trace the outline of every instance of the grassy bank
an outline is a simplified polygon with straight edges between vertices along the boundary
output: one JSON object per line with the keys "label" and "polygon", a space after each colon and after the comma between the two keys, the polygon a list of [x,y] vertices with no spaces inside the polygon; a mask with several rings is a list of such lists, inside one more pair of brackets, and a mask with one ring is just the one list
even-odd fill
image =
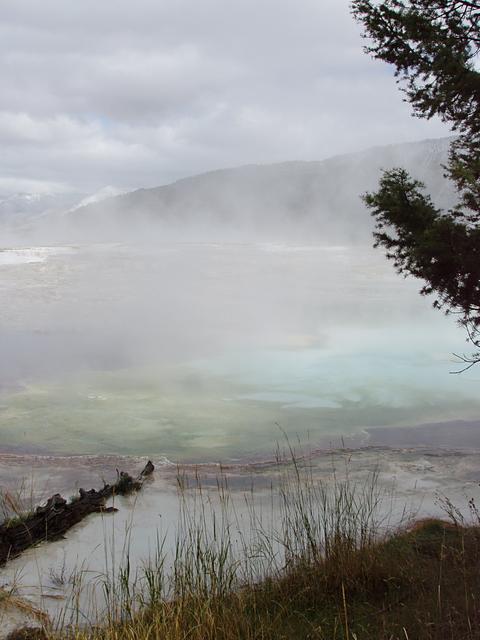
{"label": "grassy bank", "polygon": [[105,607],[95,624],[69,625],[66,618],[60,626],[43,629],[41,637],[83,640],[204,640],[303,639],[334,640],[480,638],[480,530],[475,505],[471,505],[469,525],[447,500],[445,520],[426,520],[389,529],[385,493],[379,489],[375,474],[362,486],[352,485],[347,478],[327,485],[314,479],[308,468],[294,461],[283,474],[272,494],[278,516],[274,523],[246,497],[249,528],[239,528],[228,487],[220,481],[214,498],[197,484],[192,489],[184,478],[179,478],[181,514],[174,553],[170,558],[159,540],[156,557],[138,573],[132,570],[127,556],[114,582],[104,580]]}

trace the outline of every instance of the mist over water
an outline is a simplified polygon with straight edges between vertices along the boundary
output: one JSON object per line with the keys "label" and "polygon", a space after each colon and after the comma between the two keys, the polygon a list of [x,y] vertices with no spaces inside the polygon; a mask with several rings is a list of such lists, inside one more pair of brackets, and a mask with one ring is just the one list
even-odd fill
{"label": "mist over water", "polygon": [[[346,437],[355,446],[368,441],[368,428],[478,419],[476,370],[460,377],[451,376],[453,352],[468,350],[463,332],[417,294],[422,283],[400,278],[381,252],[371,249],[372,220],[359,199],[363,191],[376,188],[382,167],[404,166],[426,184],[439,206],[452,207],[456,194],[442,173],[450,142],[449,138],[371,149],[318,162],[291,162],[214,171],[157,188],[143,189],[106,199],[86,198],[65,210],[65,198],[48,198],[48,210],[39,215],[40,200],[22,197],[8,201],[7,214],[0,216],[0,442],[3,450],[19,452],[162,455],[177,462],[270,457],[277,441],[289,436],[316,446],[338,446]],[[12,217],[10,208],[18,201],[19,214]]]}
{"label": "mist over water", "polygon": [[399,278],[381,253],[367,247],[325,246],[317,244],[169,242],[161,243],[5,248],[0,252],[0,329],[3,355],[0,364],[0,439],[5,450],[48,453],[96,453],[164,455],[176,461],[230,460],[268,456],[285,435],[318,445],[339,445],[342,437],[362,433],[365,428],[478,418],[477,374],[459,377],[448,375],[455,366],[450,353],[465,350],[463,331],[431,308],[431,302],[418,295],[419,282]]}
{"label": "mist over water", "polygon": [[[479,368],[456,377],[453,353],[470,352],[462,330],[417,293],[423,283],[401,279],[381,251],[371,249],[374,222],[360,196],[377,189],[382,171],[401,166],[424,186],[435,206],[447,211],[458,203],[458,192],[444,174],[453,138],[420,137],[452,134],[440,118],[412,119],[390,76],[362,54],[361,30],[352,18],[350,2],[208,3],[49,3],[6,0],[1,29],[2,72],[0,206],[0,507],[4,527],[22,523],[32,547],[0,568],[0,639],[18,626],[39,627],[74,635],[78,624],[101,634],[120,586],[134,587],[119,609],[119,622],[127,619],[141,600],[132,595],[148,564],[154,568],[155,601],[180,546],[200,558],[202,541],[190,536],[204,517],[214,541],[191,584],[213,586],[218,558],[222,575],[230,535],[239,585],[277,576],[296,564],[295,544],[279,535],[287,518],[282,482],[303,475],[335,494],[338,479],[358,488],[376,485],[386,500],[379,513],[382,527],[404,525],[406,515],[443,516],[439,495],[473,515],[471,497],[479,504],[480,425]],[[105,505],[54,539],[50,518],[64,495],[73,520],[77,495],[122,478],[120,470],[136,477],[148,459],[155,467],[140,491],[111,497]],[[47,513],[44,532],[36,532],[22,516]],[[346,633],[352,611],[343,594]]]}
{"label": "mist over water", "polygon": [[[56,492],[66,496],[113,479],[117,468],[136,474],[149,456],[156,472],[140,494],[117,500],[118,513],[88,518],[70,531],[66,539],[31,549],[1,571],[2,581],[55,618],[69,612],[72,580],[59,587],[55,575],[79,576],[86,581],[77,605],[90,621],[97,619],[104,599],[102,576],[118,575],[127,548],[132,567],[143,567],[162,538],[168,555],[175,549],[174,533],[180,522],[179,474],[198,480],[215,506],[219,480],[227,482],[240,531],[250,531],[248,495],[274,523],[281,515],[271,501],[282,465],[277,462],[294,447],[316,480],[332,487],[339,472],[361,487],[373,473],[382,489],[397,495],[389,507],[394,524],[402,520],[407,505],[416,513],[439,516],[438,495],[447,495],[463,507],[470,496],[478,497],[479,409],[477,369],[456,377],[452,353],[467,350],[464,332],[417,293],[421,283],[399,277],[381,252],[371,249],[371,220],[358,204],[366,172],[374,185],[378,179],[377,151],[353,157],[316,165],[283,166],[203,176],[163,189],[137,192],[70,212],[30,219],[3,231],[0,258],[0,485],[10,491],[31,487],[29,500],[37,505]],[[428,143],[406,149],[435,182],[439,172],[437,145]],[[339,178],[350,184],[349,191],[339,189]],[[382,157],[398,154],[388,148]]]}

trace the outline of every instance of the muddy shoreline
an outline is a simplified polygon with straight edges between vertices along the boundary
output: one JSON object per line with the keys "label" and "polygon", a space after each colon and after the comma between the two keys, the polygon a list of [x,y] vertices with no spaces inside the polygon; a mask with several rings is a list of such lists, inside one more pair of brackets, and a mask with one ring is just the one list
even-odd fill
{"label": "muddy shoreline", "polygon": [[[272,487],[283,472],[282,463],[272,454],[268,457],[228,460],[223,464],[186,462],[178,464],[161,457],[151,457],[156,472],[142,491],[134,496],[115,498],[119,512],[87,518],[73,527],[63,539],[31,549],[7,564],[0,573],[0,586],[9,590],[13,584],[20,596],[55,619],[69,604],[70,595],[68,582],[60,588],[51,576],[81,574],[86,582],[84,607],[88,607],[91,598],[96,597],[95,584],[122,562],[124,545],[127,539],[132,566],[139,567],[151,555],[158,535],[166,535],[167,545],[173,546],[175,529],[179,521],[178,475],[182,474],[194,484],[198,481],[215,503],[220,473],[227,485],[233,502],[242,514],[245,494],[253,496],[260,509],[269,514]],[[328,484],[348,474],[350,481],[361,486],[371,474],[377,474],[379,486],[387,492],[386,509],[392,512],[393,524],[404,517],[405,509],[414,516],[438,516],[442,514],[441,497],[446,496],[468,513],[468,501],[472,496],[480,505],[480,422],[457,421],[407,428],[367,430],[358,440],[344,439],[342,446],[309,447],[304,460],[315,478]],[[14,491],[23,485],[27,508],[29,499],[40,505],[53,493],[59,492],[67,497],[77,492],[80,486],[101,486],[100,481],[112,482],[118,467],[134,475],[147,461],[146,457],[113,455],[89,456],[76,455],[66,456],[0,452],[0,489]],[[195,500],[193,493],[185,498]],[[288,450],[284,461],[288,464]]]}
{"label": "muddy shoreline", "polygon": [[[0,451],[0,491],[10,493],[25,512],[43,503],[53,494],[59,493],[68,498],[78,493],[79,488],[97,486],[115,481],[118,468],[134,476],[150,457],[156,469],[155,478],[156,492],[175,492],[179,475],[200,480],[206,487],[215,486],[220,475],[228,480],[230,488],[235,491],[254,489],[262,492],[280,472],[278,467],[290,461],[292,455],[285,443],[282,448],[268,456],[260,455],[246,458],[228,459],[221,462],[199,461],[172,461],[163,456],[119,455],[66,455]],[[442,423],[430,423],[411,427],[371,428],[353,437],[325,441],[304,447],[294,446],[296,456],[305,462],[321,476],[327,477],[333,465],[351,465],[355,474],[364,475],[362,471],[379,467],[385,482],[392,480],[406,486],[409,482],[412,487],[432,486],[434,490],[447,491],[449,487],[466,486],[480,482],[480,421],[449,421]],[[408,494],[414,494],[417,489],[408,489]]]}

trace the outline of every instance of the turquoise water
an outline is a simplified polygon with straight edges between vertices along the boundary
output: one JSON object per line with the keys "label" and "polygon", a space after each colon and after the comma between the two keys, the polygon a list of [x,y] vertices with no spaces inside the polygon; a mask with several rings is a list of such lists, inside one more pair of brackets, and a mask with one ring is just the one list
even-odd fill
{"label": "turquoise water", "polygon": [[462,331],[417,294],[418,283],[400,279],[377,251],[356,249],[267,245],[172,245],[158,248],[103,246],[26,253],[0,265],[0,334],[4,357],[0,367],[0,449],[49,453],[100,453],[164,455],[173,460],[224,460],[269,456],[277,443],[287,437],[325,446],[375,426],[399,426],[480,417],[477,371],[463,376],[449,375],[455,368],[451,353],[467,349]]}

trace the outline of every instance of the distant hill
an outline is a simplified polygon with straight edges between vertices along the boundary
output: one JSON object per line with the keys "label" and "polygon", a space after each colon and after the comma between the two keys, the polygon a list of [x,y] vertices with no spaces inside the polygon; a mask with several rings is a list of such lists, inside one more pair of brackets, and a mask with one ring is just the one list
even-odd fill
{"label": "distant hill", "polygon": [[61,212],[67,210],[79,202],[84,197],[84,194],[72,193],[51,194],[47,193],[43,194],[33,193],[16,193],[3,196],[0,193],[0,223],[13,225],[23,223],[39,216],[47,215]]}
{"label": "distant hill", "polygon": [[346,243],[368,241],[373,224],[360,198],[361,194],[376,187],[382,170],[400,166],[405,167],[415,177],[425,182],[438,206],[450,206],[456,201],[452,185],[444,179],[442,165],[446,163],[450,138],[434,140],[372,148],[362,152],[334,157],[323,161],[295,162],[267,165],[253,165],[215,171],[184,179],[165,186],[138,190],[75,209],[56,222],[75,237],[105,241],[126,239],[146,236],[189,240],[200,239],[220,240],[267,239],[309,240],[313,242]]}

